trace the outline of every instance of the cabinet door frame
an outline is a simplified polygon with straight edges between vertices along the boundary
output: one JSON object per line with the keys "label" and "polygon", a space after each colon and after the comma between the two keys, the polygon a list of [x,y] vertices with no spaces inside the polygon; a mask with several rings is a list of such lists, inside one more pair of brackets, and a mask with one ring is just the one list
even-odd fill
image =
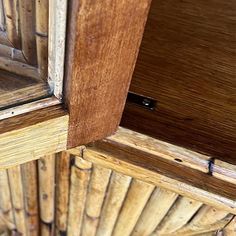
{"label": "cabinet door frame", "polygon": [[[152,0],[142,0],[138,2],[134,0],[128,0],[124,1],[114,0],[93,1],[87,0],[73,0],[68,2],[68,14],[66,48],[65,75],[63,96],[61,97],[60,93],[53,97],[42,101],[37,101],[33,104],[27,104],[17,110],[9,110],[10,114],[14,116],[0,120],[0,127],[6,127],[1,129],[0,134],[0,142],[5,138],[9,139],[9,146],[0,146],[0,153],[3,153],[5,147],[13,150],[0,158],[0,169],[26,162],[33,159],[40,158],[38,151],[38,144],[33,145],[28,135],[24,136],[25,129],[34,132],[34,137],[41,136],[40,144],[44,143],[44,149],[40,152],[40,156],[53,153],[103,138],[115,132],[118,127],[120,121],[129,87],[144,29],[151,1]],[[60,49],[60,40],[56,42],[52,41],[53,47],[60,59],[61,54],[56,50]],[[14,145],[11,147],[10,143],[18,142],[21,144],[17,150],[18,156],[15,152]],[[59,145],[52,148],[49,139],[58,140]],[[54,137],[48,137],[47,130],[55,129]],[[55,130],[56,125],[59,125],[60,129]],[[38,126],[45,128],[42,132]],[[59,68],[62,75],[63,73],[63,68]],[[55,4],[58,0],[54,0],[51,4]],[[58,71],[54,70],[55,76]],[[54,35],[55,40],[59,38]],[[23,135],[14,136],[20,133]],[[48,123],[45,121],[53,121]]]}

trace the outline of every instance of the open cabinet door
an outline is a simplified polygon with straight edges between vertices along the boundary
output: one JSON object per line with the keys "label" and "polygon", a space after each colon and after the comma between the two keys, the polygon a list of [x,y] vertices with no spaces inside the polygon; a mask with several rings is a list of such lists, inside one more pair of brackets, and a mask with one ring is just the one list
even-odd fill
{"label": "open cabinet door", "polygon": [[[133,0],[123,1],[114,0],[94,1],[82,0],[66,1],[52,0],[35,1],[29,0],[16,1],[0,0],[0,78],[2,82],[0,88],[1,92],[0,97],[0,169],[38,158],[43,155],[58,152],[67,148],[76,146],[100,139],[114,132],[119,125],[143,32],[151,0],[142,0],[137,3]],[[66,72],[64,77],[64,67]]]}

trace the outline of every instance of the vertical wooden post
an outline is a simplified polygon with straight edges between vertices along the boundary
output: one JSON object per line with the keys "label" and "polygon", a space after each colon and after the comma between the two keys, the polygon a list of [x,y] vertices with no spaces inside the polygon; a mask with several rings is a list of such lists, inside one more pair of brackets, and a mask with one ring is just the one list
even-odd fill
{"label": "vertical wooden post", "polygon": [[119,125],[127,94],[143,32],[151,0],[110,0],[97,1],[77,0],[71,0],[69,6],[69,31],[67,39],[67,51],[66,66],[65,101],[70,114],[70,119],[68,145],[70,148],[96,140],[100,139],[114,132]]}

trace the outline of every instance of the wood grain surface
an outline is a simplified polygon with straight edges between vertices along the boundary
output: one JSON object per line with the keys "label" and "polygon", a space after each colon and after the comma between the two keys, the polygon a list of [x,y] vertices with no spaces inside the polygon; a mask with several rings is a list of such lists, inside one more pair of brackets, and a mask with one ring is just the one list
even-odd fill
{"label": "wood grain surface", "polygon": [[4,169],[9,167],[18,165],[29,161],[38,159],[44,155],[53,154],[66,149],[67,138],[68,128],[68,114],[62,109],[61,105],[57,105],[17,116],[6,119],[0,121],[0,151],[1,155],[0,160],[0,169]]}
{"label": "wood grain surface", "polygon": [[142,132],[161,139],[205,153],[210,154],[214,157],[236,164],[235,154],[236,150],[236,25],[235,15],[236,9],[236,2],[232,0],[227,1],[213,0],[206,1],[200,0],[173,1],[169,0],[154,0],[152,4],[133,78],[130,89],[134,93],[153,98],[157,101],[157,106],[153,111],[142,108],[128,102],[125,111],[122,122],[123,126]]}
{"label": "wood grain surface", "polygon": [[114,132],[119,124],[124,105],[136,58],[148,12],[150,0],[139,0],[138,5],[136,0],[118,0],[90,1],[84,0],[80,1],[72,0],[69,5],[69,30],[67,48],[65,98],[70,115],[70,121],[68,147],[73,147],[93,141],[104,137]]}

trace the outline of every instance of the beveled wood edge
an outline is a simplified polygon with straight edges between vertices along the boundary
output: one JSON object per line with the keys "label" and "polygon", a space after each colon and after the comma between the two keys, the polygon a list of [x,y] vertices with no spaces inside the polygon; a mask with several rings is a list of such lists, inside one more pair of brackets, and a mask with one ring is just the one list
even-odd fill
{"label": "beveled wood edge", "polygon": [[61,151],[66,150],[68,129],[68,124],[69,116],[65,110],[63,109],[61,105],[57,105],[30,112],[6,119],[0,121],[0,169],[6,169],[29,161],[38,159],[43,156],[56,153]]}
{"label": "beveled wood edge", "polygon": [[[115,153],[113,155],[113,151],[107,152],[107,150],[103,150],[100,148],[90,146],[86,147],[84,146],[81,151],[81,147],[68,150],[69,153],[76,156],[81,156],[81,152],[84,160],[91,162],[116,171],[155,185],[175,192],[179,194],[196,200],[217,208],[227,211],[231,213],[236,214],[236,200],[222,195],[220,190],[218,193],[213,193],[208,190],[197,187],[174,178],[159,173],[153,170],[146,168],[140,164],[129,162],[131,160],[126,160],[127,158],[123,152],[120,156]],[[121,155],[123,155],[122,159]]]}

